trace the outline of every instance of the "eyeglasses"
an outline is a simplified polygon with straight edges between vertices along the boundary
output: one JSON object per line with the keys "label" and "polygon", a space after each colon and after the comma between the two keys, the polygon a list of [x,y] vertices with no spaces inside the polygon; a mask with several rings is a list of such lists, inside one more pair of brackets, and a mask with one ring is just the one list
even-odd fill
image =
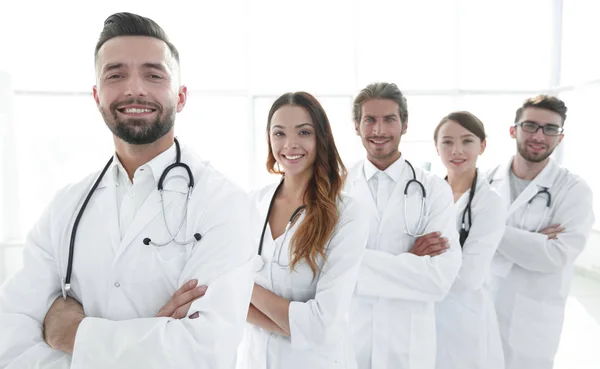
{"label": "eyeglasses", "polygon": [[563,133],[564,128],[556,125],[550,124],[542,126],[534,122],[527,121],[519,123],[516,123],[515,126],[520,126],[523,131],[530,133],[537,133],[538,129],[542,129],[543,133],[548,136],[557,136]]}

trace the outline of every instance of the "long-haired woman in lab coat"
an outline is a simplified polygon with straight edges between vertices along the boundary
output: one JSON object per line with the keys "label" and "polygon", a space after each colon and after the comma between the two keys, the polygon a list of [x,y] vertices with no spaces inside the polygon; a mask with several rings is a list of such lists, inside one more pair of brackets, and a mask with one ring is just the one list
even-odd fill
{"label": "long-haired woman in lab coat", "polygon": [[491,189],[483,174],[476,167],[478,156],[484,153],[486,145],[486,136],[484,127],[481,121],[471,113],[462,111],[452,113],[442,119],[434,131],[434,138],[437,151],[447,171],[446,179],[452,189],[456,206],[457,223],[462,249],[462,267],[447,297],[436,305],[437,345],[436,369],[504,369],[502,349],[494,306],[487,282],[492,258],[502,237],[504,230],[506,209],[499,194]]}
{"label": "long-haired woman in lab coat", "polygon": [[368,220],[355,201],[341,193],[346,172],[335,145],[330,124],[323,108],[313,96],[305,92],[285,93],[275,101],[270,110],[266,129],[268,144],[267,168],[270,173],[282,175],[280,181],[257,191],[254,195],[260,214],[256,281],[247,318],[249,324],[245,340],[247,363],[242,367],[283,369],[290,368],[353,368],[355,364],[348,332],[346,318],[368,236]]}

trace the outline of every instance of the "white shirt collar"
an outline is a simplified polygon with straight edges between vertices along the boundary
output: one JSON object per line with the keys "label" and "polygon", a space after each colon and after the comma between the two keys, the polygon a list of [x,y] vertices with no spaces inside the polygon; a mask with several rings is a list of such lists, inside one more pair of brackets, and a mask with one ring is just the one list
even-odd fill
{"label": "white shirt collar", "polygon": [[[405,160],[400,156],[396,161],[383,171],[386,174],[395,182],[398,182],[401,178],[405,165]],[[368,181],[379,172],[381,172],[372,162],[365,158],[364,165],[364,174],[367,181]]]}
{"label": "white shirt collar", "polygon": [[[170,147],[145,164],[139,167],[135,172],[150,170],[154,178],[155,183],[158,183],[160,177],[165,169],[170,165],[175,162],[176,156],[176,148],[174,142]],[[127,182],[129,184],[128,175],[124,167],[115,152],[111,168],[115,183],[119,184],[119,179],[123,179],[127,178]]]}

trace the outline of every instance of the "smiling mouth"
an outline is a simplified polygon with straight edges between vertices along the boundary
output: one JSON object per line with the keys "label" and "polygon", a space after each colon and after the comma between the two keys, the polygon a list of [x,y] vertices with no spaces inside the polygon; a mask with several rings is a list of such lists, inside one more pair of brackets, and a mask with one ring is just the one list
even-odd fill
{"label": "smiling mouth", "polygon": [[120,113],[127,114],[147,114],[152,113],[156,111],[156,109],[148,108],[131,108],[127,107],[125,108],[120,108],[116,110],[120,112]]}
{"label": "smiling mouth", "polygon": [[532,143],[528,144],[528,148],[529,147],[535,151],[541,151],[546,149],[546,146],[542,144],[535,144]]}
{"label": "smiling mouth", "polygon": [[303,154],[299,154],[297,155],[281,155],[286,159],[292,161],[297,160],[305,156]]}
{"label": "smiling mouth", "polygon": [[384,144],[390,141],[390,139],[388,138],[378,138],[376,139],[369,139],[369,141],[375,144],[380,145]]}

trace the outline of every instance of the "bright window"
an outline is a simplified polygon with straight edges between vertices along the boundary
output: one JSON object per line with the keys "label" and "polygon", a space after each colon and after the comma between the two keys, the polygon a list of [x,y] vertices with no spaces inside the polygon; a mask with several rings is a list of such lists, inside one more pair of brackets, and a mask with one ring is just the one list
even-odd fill
{"label": "bright window", "polygon": [[600,85],[598,85],[578,89],[574,91],[561,94],[568,108],[567,119],[565,123],[565,136],[561,144],[564,145],[564,164],[574,173],[581,176],[594,191],[594,212],[596,216],[595,228],[600,230],[600,193],[597,192],[600,187],[600,175],[595,157],[592,153],[597,148],[597,138],[600,137],[600,121],[597,114],[597,102],[600,95]]}

